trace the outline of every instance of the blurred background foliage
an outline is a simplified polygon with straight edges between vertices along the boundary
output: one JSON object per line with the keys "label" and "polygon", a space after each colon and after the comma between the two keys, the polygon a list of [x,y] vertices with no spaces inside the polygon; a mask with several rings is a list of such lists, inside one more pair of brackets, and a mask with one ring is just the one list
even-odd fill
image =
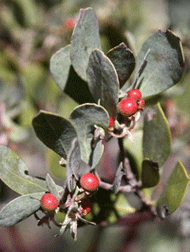
{"label": "blurred background foliage", "polygon": [[[186,0],[173,0],[163,1],[140,0],[136,1],[124,0],[102,0],[96,1],[86,0],[1,0],[0,5],[0,144],[7,145],[16,152],[25,162],[29,169],[30,174],[44,177],[47,171],[58,178],[57,182],[61,184],[65,175],[58,165],[59,156],[49,150],[37,139],[31,126],[31,120],[40,109],[58,113],[68,118],[71,111],[78,104],[66,94],[62,92],[54,82],[49,70],[49,61],[53,53],[70,43],[71,34],[80,8],[93,7],[98,17],[100,29],[101,44],[104,52],[123,42],[134,52],[136,58],[142,44],[148,36],[159,29],[163,30],[170,29],[181,38],[186,62],[183,76],[180,83],[153,99],[159,99],[168,119],[172,135],[172,152],[168,160],[162,168],[162,179],[154,193],[155,198],[160,192],[162,186],[167,180],[178,159],[181,160],[190,176],[190,168],[189,164],[190,158],[190,129],[189,125],[190,119],[190,89],[189,85],[190,75],[190,2]],[[118,223],[107,227],[99,226],[93,227],[87,226],[80,228],[78,240],[75,244],[70,236],[66,234],[60,238],[54,238],[52,234],[56,234],[57,229],[52,227],[53,233],[46,227],[37,227],[36,221],[33,217],[13,227],[4,228],[0,227],[1,238],[0,243],[0,251],[7,251],[110,251],[189,251],[190,243],[189,239],[190,233],[190,193],[188,188],[187,195],[181,207],[170,217],[165,221],[158,223],[153,223],[145,221],[130,224],[129,220],[124,219]],[[16,193],[12,192],[0,180],[0,198],[2,206],[15,197]],[[105,171],[115,164],[113,160],[107,163],[103,162]],[[106,156],[114,152],[112,147],[106,151]],[[110,181],[113,175],[110,171]]]}

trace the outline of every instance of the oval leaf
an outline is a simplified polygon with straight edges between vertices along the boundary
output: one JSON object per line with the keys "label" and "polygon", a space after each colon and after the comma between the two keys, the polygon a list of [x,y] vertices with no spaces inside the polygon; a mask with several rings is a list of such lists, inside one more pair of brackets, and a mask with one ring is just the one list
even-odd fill
{"label": "oval leaf", "polygon": [[[65,162],[65,166],[64,166],[60,164],[60,160],[61,161],[63,160],[59,158],[61,157],[56,153],[52,151],[50,150],[52,149],[48,149],[47,152],[47,158],[49,166],[48,165],[48,170],[50,173],[51,174],[55,177],[59,179],[60,179],[64,180],[66,177],[66,170],[65,168],[66,164],[66,160]],[[60,165],[58,165],[59,163]]]}
{"label": "oval leaf", "polygon": [[151,36],[145,41],[139,54],[136,68],[137,72],[141,64],[146,53],[150,48],[150,51],[146,59],[146,63],[142,72],[138,80],[137,85],[141,92],[143,97],[147,97],[155,95],[171,87],[176,84],[179,80],[181,78],[184,66],[184,58],[180,39],[175,34],[168,30],[164,32],[160,30]]}
{"label": "oval leaf", "polygon": [[142,187],[145,188],[149,188],[153,187],[157,185],[160,179],[160,174],[159,167],[157,162],[153,162],[152,160],[148,159],[144,159],[142,165]]}
{"label": "oval leaf", "polygon": [[156,205],[158,213],[162,215],[162,213],[161,212],[164,206],[168,209],[170,215],[171,214],[182,204],[180,203],[182,203],[186,193],[190,178],[188,176],[184,166],[183,165],[179,160],[169,179],[160,197],[156,203]]}
{"label": "oval leaf", "polygon": [[79,19],[76,25],[72,36],[71,45],[71,62],[75,70],[82,79],[86,80],[86,71],[89,58],[89,56],[94,49],[96,48],[101,49],[99,34],[99,27],[97,18],[95,13],[93,9],[91,8],[87,8],[85,9],[81,9],[79,15]]}
{"label": "oval leaf", "polygon": [[0,179],[8,186],[13,190],[18,193],[21,194],[27,194],[36,192],[40,192],[47,191],[46,183],[42,180],[37,178],[34,178],[28,175],[28,169],[26,165],[17,154],[7,147],[5,146],[0,146]]}
{"label": "oval leaf", "polygon": [[75,71],[72,65],[71,66],[70,54],[70,50],[71,46],[67,45],[66,47],[62,48],[53,55],[50,60],[50,70],[52,74],[54,80],[59,87],[79,104],[89,102],[94,102],[94,101],[88,87],[87,83],[79,77],[79,76]]}
{"label": "oval leaf", "polygon": [[67,47],[62,48],[54,54],[53,55],[50,60],[50,70],[55,81],[58,86],[63,90],[65,89],[65,85],[66,85],[69,74],[70,69],[71,65],[70,56],[70,45],[65,46]]}
{"label": "oval leaf", "polygon": [[15,199],[10,202],[1,210],[0,215],[0,225],[5,226],[10,226],[14,225],[19,222],[25,219],[31,215],[38,210],[39,210],[40,206],[40,200],[45,191],[40,193],[35,193],[22,196],[19,197]]}
{"label": "oval leaf", "polygon": [[68,186],[69,191],[71,191],[71,183],[73,188],[74,189],[76,185],[76,181],[78,180],[80,173],[80,167],[81,161],[80,148],[79,143],[77,138],[75,138],[72,143],[72,148],[71,148],[69,153],[68,156],[66,167],[67,180]]}
{"label": "oval leaf", "polygon": [[169,126],[166,118],[160,105],[161,104],[157,104],[154,108],[154,109],[148,111],[146,115],[144,120],[143,139],[143,153],[144,159],[147,158],[152,160],[155,162],[159,162],[159,166],[163,165],[167,159],[171,151],[171,136]]}
{"label": "oval leaf", "polygon": [[122,88],[122,87],[129,78],[131,75],[135,67],[135,59],[133,54],[131,50],[122,42],[122,43],[110,50],[107,54],[107,55],[113,64],[117,72],[119,78],[120,88]]}
{"label": "oval leaf", "polygon": [[58,186],[61,190],[63,188],[61,187],[56,185],[54,181],[51,177],[50,174],[47,174],[46,177],[46,181],[47,187],[50,193],[54,195],[59,201],[60,199],[60,195],[58,190]]}
{"label": "oval leaf", "polygon": [[114,206],[114,207],[116,211],[118,216],[121,217],[122,217],[128,214],[133,213],[137,210],[131,206],[128,202],[124,194],[120,193],[116,196],[116,200]]}
{"label": "oval leaf", "polygon": [[58,115],[51,113],[43,111],[40,111],[38,115],[33,119],[32,124],[36,133],[36,134],[41,141],[48,147],[65,159],[66,159],[68,153],[70,149],[72,144],[72,140],[77,136],[75,129],[71,122]]}
{"label": "oval leaf", "polygon": [[93,151],[92,155],[91,170],[93,170],[99,162],[104,150],[103,140],[105,136],[105,132],[100,127],[96,126],[96,128],[94,134],[94,138]]}
{"label": "oval leaf", "polygon": [[141,178],[142,168],[142,162],[143,158],[142,149],[142,144],[143,134],[142,130],[139,130],[132,133],[132,140],[129,136],[124,138],[124,147],[127,154],[128,159],[129,158],[132,170],[138,180]]}
{"label": "oval leaf", "polygon": [[112,63],[106,55],[101,51],[97,49],[95,49],[91,54],[89,60],[89,62],[87,70],[87,76],[89,88],[96,103],[100,100],[100,104],[107,110],[110,116],[115,120],[117,107],[119,90],[119,80],[115,69]]}
{"label": "oval leaf", "polygon": [[72,66],[71,66],[68,79],[66,84],[64,92],[66,93],[79,104],[88,103],[93,103],[95,102],[89,89],[87,82],[86,82],[80,78],[78,74],[77,74]]}
{"label": "oval leaf", "polygon": [[91,160],[92,151],[93,151],[92,145],[92,141],[94,137],[95,125],[99,126],[105,130],[107,130],[109,122],[109,117],[107,111],[101,106],[94,104],[86,104],[78,106],[74,109],[70,116],[70,120],[76,128],[77,129],[77,133],[80,146],[81,155],[81,159],[88,164],[91,165],[92,161]]}

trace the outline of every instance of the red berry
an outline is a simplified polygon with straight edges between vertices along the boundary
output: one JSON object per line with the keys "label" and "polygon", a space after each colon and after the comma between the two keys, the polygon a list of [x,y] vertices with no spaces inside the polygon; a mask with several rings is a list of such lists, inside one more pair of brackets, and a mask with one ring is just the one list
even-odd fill
{"label": "red berry", "polygon": [[113,118],[109,116],[109,127],[113,127],[114,126],[114,122]]}
{"label": "red berry", "polygon": [[136,89],[133,89],[128,92],[128,97],[131,98],[136,99],[134,100],[139,100],[141,98],[141,94],[140,90]]}
{"label": "red berry", "polygon": [[136,114],[137,108],[137,104],[135,100],[131,98],[127,98],[129,97],[125,98],[119,102],[118,108],[120,113],[125,116],[130,116],[134,114],[135,112]]}
{"label": "red berry", "polygon": [[145,103],[144,99],[141,98],[138,102],[138,109],[143,109],[145,104]]}
{"label": "red berry", "polygon": [[64,24],[65,28],[69,30],[73,30],[75,26],[76,21],[75,20],[74,18],[70,17],[68,17],[64,22]]}
{"label": "red berry", "polygon": [[82,207],[81,213],[84,215],[86,215],[91,211],[92,205],[88,198],[84,198],[82,201],[81,207]]}
{"label": "red berry", "polygon": [[58,204],[59,204],[57,199],[54,195],[50,193],[48,193],[44,194],[41,198],[41,206],[44,210],[51,211],[55,210],[58,206]]}
{"label": "red berry", "polygon": [[80,184],[83,189],[90,192],[96,190],[98,188],[99,184],[99,180],[96,175],[95,175],[91,173],[87,173],[83,175],[82,176],[80,180]]}

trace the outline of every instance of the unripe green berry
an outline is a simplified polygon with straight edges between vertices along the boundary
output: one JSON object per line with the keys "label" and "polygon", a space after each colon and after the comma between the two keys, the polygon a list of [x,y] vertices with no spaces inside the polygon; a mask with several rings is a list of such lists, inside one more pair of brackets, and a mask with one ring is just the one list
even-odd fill
{"label": "unripe green berry", "polygon": [[55,215],[55,221],[58,223],[63,223],[65,219],[66,215],[66,213],[64,212],[57,212]]}

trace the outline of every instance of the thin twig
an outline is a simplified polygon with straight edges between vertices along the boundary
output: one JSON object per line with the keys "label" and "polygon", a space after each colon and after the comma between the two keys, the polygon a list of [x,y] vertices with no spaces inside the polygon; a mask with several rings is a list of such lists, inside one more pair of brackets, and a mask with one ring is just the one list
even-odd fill
{"label": "thin twig", "polygon": [[136,191],[137,190],[130,185],[123,185],[125,186],[120,186],[118,190],[120,192],[127,193],[131,193]]}
{"label": "thin twig", "polygon": [[96,170],[95,171],[95,175],[98,177],[99,181],[99,187],[107,190],[112,190],[113,189],[113,185],[106,182],[101,181],[101,180]]}
{"label": "thin twig", "polygon": [[128,187],[120,187],[120,190],[123,191],[130,192],[130,190],[131,190],[136,194],[143,204],[145,208],[148,208],[153,215],[156,216],[157,214],[155,207],[152,204],[151,200],[147,199],[143,193],[141,189],[141,183],[137,181],[137,180],[133,172],[132,171],[128,158],[125,155],[125,150],[123,144],[123,139],[118,139],[120,150],[122,160],[123,164],[123,169],[125,173],[126,178],[128,183]]}

